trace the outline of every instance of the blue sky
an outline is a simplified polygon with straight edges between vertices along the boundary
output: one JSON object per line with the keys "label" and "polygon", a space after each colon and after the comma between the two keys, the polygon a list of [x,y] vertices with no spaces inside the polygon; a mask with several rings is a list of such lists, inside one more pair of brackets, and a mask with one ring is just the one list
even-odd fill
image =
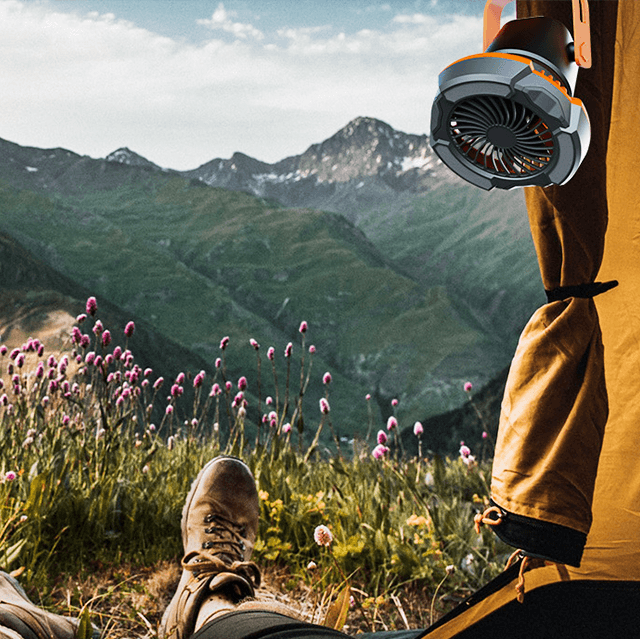
{"label": "blue sky", "polygon": [[360,115],[380,118],[401,131],[426,134],[439,70],[462,56],[480,52],[483,0],[391,0],[387,2],[334,0],[89,0],[0,0],[0,137],[26,146],[59,147],[99,158],[124,145],[166,168],[188,169],[238,150],[269,163],[304,151],[310,144],[324,140],[352,119]]}

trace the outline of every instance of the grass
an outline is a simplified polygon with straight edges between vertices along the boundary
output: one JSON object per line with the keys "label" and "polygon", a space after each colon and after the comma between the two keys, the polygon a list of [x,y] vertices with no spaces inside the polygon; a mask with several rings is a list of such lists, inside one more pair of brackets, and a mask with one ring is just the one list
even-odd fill
{"label": "grass", "polygon": [[[306,618],[318,620],[348,581],[355,605],[345,620],[350,631],[424,626],[500,571],[507,551],[490,532],[475,535],[472,517],[488,503],[489,461],[435,456],[404,458],[396,443],[397,431],[389,431],[388,451],[379,459],[371,455],[384,424],[378,424],[372,411],[367,434],[340,441],[334,411],[322,412],[315,401],[310,405],[306,390],[312,375],[322,379],[324,371],[314,369],[306,330],[300,327],[296,368],[283,352],[270,356],[255,348],[256,373],[252,388],[241,391],[242,382],[228,379],[229,346],[222,343],[214,379],[192,372],[161,382],[151,370],[142,371],[134,358],[135,332],[119,347],[105,339],[96,315],[79,322],[66,350],[49,353],[37,338],[0,352],[0,565],[18,576],[35,600],[53,610],[73,614],[87,609],[106,637],[155,636],[157,622],[176,582],[181,551],[180,513],[191,482],[204,463],[221,452],[241,456],[253,471],[261,499],[260,527],[254,557],[265,573],[267,585],[260,595],[295,605]],[[306,432],[330,432],[334,448],[300,437],[297,428],[303,424]],[[327,548],[314,543],[314,531],[320,524],[328,527],[334,539]],[[324,396],[331,406],[334,381],[324,380]],[[154,406],[161,408],[161,423],[151,423]],[[189,384],[194,388],[191,400],[180,392]],[[278,376],[277,359],[287,373]]]}

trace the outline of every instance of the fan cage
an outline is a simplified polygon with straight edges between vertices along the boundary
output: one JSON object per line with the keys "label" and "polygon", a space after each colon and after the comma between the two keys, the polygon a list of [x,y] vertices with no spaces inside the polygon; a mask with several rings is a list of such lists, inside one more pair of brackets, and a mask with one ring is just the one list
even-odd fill
{"label": "fan cage", "polygon": [[[453,106],[449,121],[449,134],[459,155],[473,167],[494,175],[519,177],[530,176],[547,170],[554,157],[555,147],[553,134],[542,118],[525,105],[501,96],[483,95],[465,99]],[[502,135],[503,141],[491,140],[491,130],[495,127],[507,130],[507,135]]]}

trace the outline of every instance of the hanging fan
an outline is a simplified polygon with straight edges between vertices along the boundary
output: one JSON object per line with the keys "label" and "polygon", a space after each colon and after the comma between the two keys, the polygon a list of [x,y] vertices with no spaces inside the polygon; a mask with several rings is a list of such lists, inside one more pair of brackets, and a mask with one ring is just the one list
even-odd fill
{"label": "hanging fan", "polygon": [[476,165],[493,174],[508,174],[516,177],[527,176],[544,171],[553,159],[554,149],[553,135],[543,120],[530,109],[522,104],[499,96],[486,95],[474,97],[458,102],[452,110],[449,128],[449,134],[460,156],[470,163]]}
{"label": "hanging fan", "polygon": [[[439,91],[434,101],[431,119],[431,146],[442,161],[464,179],[487,190],[495,187],[506,189],[531,185],[564,184],[574,175],[587,152],[590,139],[589,118],[582,102],[573,96],[578,69],[575,62],[579,54],[583,66],[591,65],[583,42],[575,46],[567,29],[558,21],[542,17],[517,20],[507,23],[489,43],[485,53],[464,58],[447,67],[439,76]],[[487,17],[497,4],[500,9],[510,0],[489,0],[485,14],[485,44],[488,39]]]}

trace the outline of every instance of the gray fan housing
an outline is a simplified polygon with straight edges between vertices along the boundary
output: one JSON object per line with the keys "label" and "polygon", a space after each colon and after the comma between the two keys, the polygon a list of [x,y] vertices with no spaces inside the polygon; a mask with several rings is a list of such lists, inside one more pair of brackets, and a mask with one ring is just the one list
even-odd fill
{"label": "gray fan housing", "polygon": [[[544,186],[566,184],[576,172],[587,152],[590,140],[590,127],[587,112],[579,101],[571,100],[577,75],[577,66],[573,63],[571,35],[561,23],[545,18],[512,21],[505,25],[485,54],[462,59],[446,68],[439,76],[439,91],[432,106],[430,143],[434,151],[445,164],[465,180],[486,190],[494,188],[508,189],[533,185]],[[541,71],[546,75],[542,76],[533,70]]]}

